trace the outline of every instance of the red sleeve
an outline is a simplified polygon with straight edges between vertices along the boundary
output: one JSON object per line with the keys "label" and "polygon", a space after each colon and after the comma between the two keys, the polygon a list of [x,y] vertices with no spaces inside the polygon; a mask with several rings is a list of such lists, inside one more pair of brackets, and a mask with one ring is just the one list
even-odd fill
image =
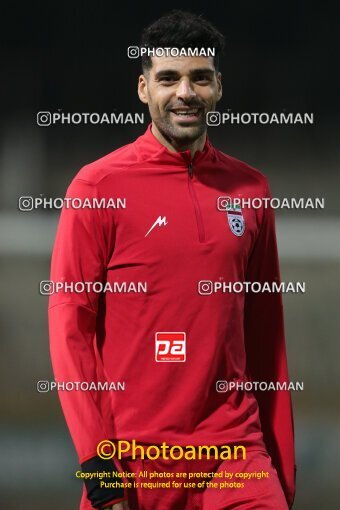
{"label": "red sleeve", "polygon": [[[289,382],[284,331],[282,298],[280,293],[250,293],[246,294],[245,311],[245,342],[247,358],[247,370],[249,379],[255,381]],[[281,390],[277,391],[259,391],[255,392],[259,407],[262,429],[265,443],[281,482],[289,507],[293,504],[295,492],[295,472],[294,429],[291,396],[289,391]],[[280,275],[276,240],[274,215],[272,209],[263,207],[259,216],[259,233],[249,260],[246,281],[271,282],[280,282]],[[266,196],[271,197],[267,187]]]}
{"label": "red sleeve", "polygon": [[[79,293],[61,291],[50,296],[49,307],[50,350],[55,380],[59,382],[97,381],[97,366],[95,352],[95,338],[99,293],[90,290]],[[95,208],[68,208],[64,206],[60,219],[53,251],[51,267],[51,282],[87,282],[104,281],[109,252],[113,244],[114,235],[112,221],[109,224],[106,210]],[[96,455],[97,444],[103,439],[107,439],[99,402],[104,396],[92,391],[58,391],[63,410],[79,459],[80,463]],[[76,178],[71,184],[67,193],[67,198],[91,199],[96,196],[95,186]]]}

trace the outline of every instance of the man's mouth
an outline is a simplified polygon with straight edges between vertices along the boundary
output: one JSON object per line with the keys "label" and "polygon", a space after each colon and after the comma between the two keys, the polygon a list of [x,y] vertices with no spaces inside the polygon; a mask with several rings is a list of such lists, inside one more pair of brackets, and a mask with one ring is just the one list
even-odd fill
{"label": "man's mouth", "polygon": [[172,108],[170,111],[176,119],[183,121],[190,122],[197,122],[200,116],[202,109],[203,108],[197,107],[179,107],[177,108]]}
{"label": "man's mouth", "polygon": [[178,116],[197,116],[200,110],[199,108],[186,108],[188,109],[183,108],[179,108],[177,109],[171,109],[171,112],[177,115]]}

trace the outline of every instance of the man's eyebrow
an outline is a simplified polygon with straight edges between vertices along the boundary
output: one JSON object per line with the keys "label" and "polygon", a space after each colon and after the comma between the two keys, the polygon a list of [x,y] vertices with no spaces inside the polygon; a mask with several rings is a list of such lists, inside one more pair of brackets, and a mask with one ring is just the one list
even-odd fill
{"label": "man's eyebrow", "polygon": [[198,68],[200,69],[195,69],[191,71],[190,70],[190,74],[194,75],[199,74],[207,74],[212,75],[216,72],[213,69],[209,68]]}
{"label": "man's eyebrow", "polygon": [[177,76],[179,75],[178,71],[176,71],[172,69],[164,69],[159,71],[155,74],[155,78],[158,79],[164,76]]}
{"label": "man's eyebrow", "polygon": [[[155,79],[159,79],[165,76],[171,76],[175,77],[179,76],[179,72],[173,69],[165,69],[158,71],[155,75]],[[189,72],[190,75],[194,76],[200,74],[205,74],[212,75],[216,72],[213,69],[209,68],[200,68],[198,69],[194,69]]]}

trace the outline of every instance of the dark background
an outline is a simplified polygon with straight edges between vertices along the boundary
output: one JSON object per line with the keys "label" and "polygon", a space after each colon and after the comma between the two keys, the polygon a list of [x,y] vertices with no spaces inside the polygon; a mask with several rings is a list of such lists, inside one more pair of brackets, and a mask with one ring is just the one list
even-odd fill
{"label": "dark background", "polygon": [[[38,293],[39,281],[49,278],[49,262],[59,211],[20,212],[17,206],[20,195],[63,197],[70,181],[81,166],[131,141],[145,130],[149,120],[145,106],[140,103],[136,91],[140,62],[126,58],[127,46],[138,45],[141,29],[175,6],[207,16],[226,37],[226,51],[221,63],[224,92],[218,110],[238,112],[314,112],[314,125],[227,125],[209,129],[209,137],[218,148],[260,169],[268,178],[275,197],[325,197],[325,210],[277,210],[277,229],[283,281],[306,281],[307,294],[284,296],[287,343],[291,380],[305,382],[305,392],[294,394],[298,472],[295,510],[317,510],[337,507],[340,494],[338,483],[340,468],[339,412],[340,366],[339,327],[339,162],[340,158],[339,135],[339,3],[335,1],[238,2],[224,1],[218,2],[126,3],[88,2],[72,3],[60,2],[19,4],[0,10],[0,94],[0,192],[1,328],[0,375],[1,379],[0,478],[1,507],[10,510],[73,510],[77,507],[81,485],[74,478],[77,461],[55,393],[37,393],[37,380],[51,380],[47,327],[47,299]],[[59,111],[66,112],[145,112],[146,125],[71,125],[37,126],[36,117],[38,111]]]}

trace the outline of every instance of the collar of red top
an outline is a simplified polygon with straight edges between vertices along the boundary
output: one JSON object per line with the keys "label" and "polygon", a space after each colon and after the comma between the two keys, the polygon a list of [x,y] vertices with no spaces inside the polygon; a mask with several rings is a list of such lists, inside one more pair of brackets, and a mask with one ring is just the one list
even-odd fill
{"label": "collar of red top", "polygon": [[206,135],[206,140],[202,151],[197,150],[192,159],[190,150],[181,151],[175,152],[168,149],[155,137],[151,130],[152,123],[150,123],[145,133],[141,136],[137,138],[134,144],[140,159],[156,162],[163,164],[169,163],[174,165],[187,166],[198,163],[217,160],[215,150]]}

